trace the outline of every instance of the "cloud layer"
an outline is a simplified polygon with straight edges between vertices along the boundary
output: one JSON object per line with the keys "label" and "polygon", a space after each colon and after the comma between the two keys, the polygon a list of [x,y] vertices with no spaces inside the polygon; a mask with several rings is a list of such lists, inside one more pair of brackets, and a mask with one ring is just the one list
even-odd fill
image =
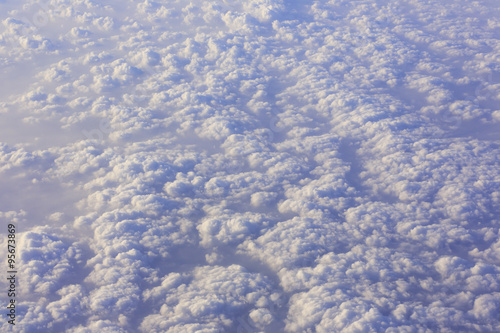
{"label": "cloud layer", "polygon": [[[7,85],[0,93],[0,220],[18,225],[19,271],[18,322],[14,330],[5,320],[0,323],[2,332],[401,332],[442,331],[495,332],[500,328],[500,168],[500,124],[499,5],[485,0],[472,3],[403,1],[397,5],[368,1],[300,2],[255,0],[214,2],[198,0],[187,3],[162,1],[29,1],[22,6],[9,0],[1,2],[0,65]],[[4,293],[0,295],[2,305],[9,301]],[[4,236],[0,252],[6,257]]]}

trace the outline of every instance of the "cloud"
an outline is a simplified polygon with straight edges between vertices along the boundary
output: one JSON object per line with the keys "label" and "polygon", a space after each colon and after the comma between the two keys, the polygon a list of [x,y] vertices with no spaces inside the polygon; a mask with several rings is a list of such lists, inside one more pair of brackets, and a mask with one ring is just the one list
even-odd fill
{"label": "cloud", "polygon": [[200,234],[201,240],[200,244],[203,246],[212,246],[217,243],[228,244],[237,242],[241,242],[252,235],[264,229],[269,223],[264,217],[258,214],[235,214],[229,210],[221,212],[217,210],[213,212],[209,212],[209,216],[203,220],[197,228]]}
{"label": "cloud", "polygon": [[54,320],[55,323],[65,321],[69,321],[77,318],[85,314],[87,298],[86,292],[81,285],[68,285],[58,290],[57,294],[61,296],[59,300],[49,303],[46,308]]}
{"label": "cloud", "polygon": [[[498,159],[498,51],[494,5],[411,1],[395,6],[370,0],[364,2],[340,1],[314,3],[266,0],[176,3],[161,1],[110,1],[106,4],[53,2],[27,4],[5,3],[0,40],[0,66],[6,73],[0,113],[0,175],[2,180],[0,221],[17,223],[20,261],[19,331],[66,332],[301,332],[494,331],[498,325],[500,245],[498,227],[500,201]],[[43,23],[33,21],[33,14],[48,16]],[[0,330],[10,330],[4,321]]]}
{"label": "cloud", "polygon": [[48,227],[36,227],[27,232],[22,235],[19,241],[19,245],[23,250],[20,255],[21,267],[27,283],[23,288],[23,294],[37,293],[41,296],[47,296],[60,289],[66,279],[71,279],[83,265],[83,255],[81,246],[64,240],[50,233]]}
{"label": "cloud", "polygon": [[[273,306],[275,296],[270,281],[258,273],[249,272],[239,265],[232,265],[227,267],[217,266],[203,266],[197,267],[190,273],[182,274],[172,273],[164,277],[161,285],[150,292],[145,293],[144,297],[154,304],[162,304],[160,310],[146,317],[140,327],[141,331],[161,330],[171,332],[190,331],[196,329],[211,331],[221,331],[234,329],[238,323],[234,321],[235,315],[249,313],[251,318],[255,318],[262,326],[267,326],[272,320],[266,308]],[[265,318],[259,320],[259,314]]]}

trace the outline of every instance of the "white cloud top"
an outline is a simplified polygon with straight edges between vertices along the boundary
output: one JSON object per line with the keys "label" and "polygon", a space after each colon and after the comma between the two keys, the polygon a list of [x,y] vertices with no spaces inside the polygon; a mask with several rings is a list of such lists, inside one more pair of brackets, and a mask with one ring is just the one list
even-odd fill
{"label": "white cloud top", "polygon": [[[18,282],[16,327],[0,320],[1,332],[416,332],[433,331],[496,332],[500,327],[500,125],[499,4],[485,0],[468,3],[411,1],[383,4],[374,0],[297,2],[275,0],[174,2],[168,1],[29,1],[22,4],[0,0],[0,67],[4,84],[0,94],[0,221],[17,224]],[[2,232],[0,254],[7,257],[7,239]],[[4,291],[0,296],[3,309],[9,300]],[[7,291],[7,280],[0,284]]]}

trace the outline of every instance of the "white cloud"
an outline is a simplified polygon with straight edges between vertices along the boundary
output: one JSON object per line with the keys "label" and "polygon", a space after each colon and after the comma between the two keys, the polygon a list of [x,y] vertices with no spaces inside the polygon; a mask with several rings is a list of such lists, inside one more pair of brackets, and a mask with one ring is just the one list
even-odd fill
{"label": "white cloud", "polygon": [[59,322],[71,320],[76,317],[82,316],[85,312],[87,298],[86,293],[82,286],[78,285],[69,285],[64,287],[57,291],[57,294],[61,296],[60,300],[49,303],[46,308],[56,323]]}
{"label": "white cloud", "polygon": [[239,244],[251,236],[266,228],[269,223],[262,215],[249,213],[243,214],[239,214],[229,211],[221,211],[216,210],[215,212],[209,212],[209,216],[201,221],[201,223],[197,228],[200,234],[201,240],[200,244],[207,247],[212,246],[218,243],[227,244],[238,242]]}
{"label": "white cloud", "polygon": [[19,245],[23,250],[20,254],[20,267],[22,267],[22,273],[27,282],[22,288],[24,294],[28,294],[35,293],[41,296],[48,296],[61,288],[67,280],[73,278],[83,266],[83,255],[81,245],[73,244],[50,233],[49,227],[36,227],[27,232],[23,233],[19,240]]}
{"label": "white cloud", "polygon": [[[499,307],[500,277],[498,134],[498,38],[494,5],[405,1],[396,6],[373,1],[285,2],[280,0],[167,2],[110,0],[103,4],[86,1],[67,3],[63,1],[19,3],[5,2],[1,19],[0,66],[5,73],[0,106],[0,211],[0,221],[19,224],[20,271],[19,331],[88,332],[237,332],[250,329],[263,332],[398,331],[496,331]],[[34,14],[46,16],[45,22],[34,21]],[[1,322],[1,331],[8,331],[8,323]]]}
{"label": "white cloud", "polygon": [[[193,329],[221,331],[235,329],[237,322],[234,321],[235,315],[249,313],[252,318],[256,318],[260,325],[267,326],[272,320],[266,307],[272,307],[276,298],[272,291],[272,286],[270,282],[259,274],[247,272],[242,266],[232,265],[227,267],[217,266],[203,266],[195,268],[192,273],[180,274],[172,273],[164,277],[160,286],[145,294],[146,299],[161,306],[160,310],[146,317],[141,325],[141,331],[161,330],[171,332],[189,331]],[[257,314],[261,314],[264,318],[259,319]]]}

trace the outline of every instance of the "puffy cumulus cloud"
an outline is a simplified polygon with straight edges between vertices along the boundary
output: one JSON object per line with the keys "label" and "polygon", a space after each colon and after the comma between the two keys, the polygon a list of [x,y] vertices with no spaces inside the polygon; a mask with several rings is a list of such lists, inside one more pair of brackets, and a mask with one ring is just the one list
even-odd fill
{"label": "puffy cumulus cloud", "polygon": [[[447,218],[457,221],[468,221],[472,223],[471,219],[479,219],[491,221],[496,203],[496,190],[499,176],[497,171],[491,166],[496,164],[497,157],[495,145],[480,141],[473,142],[463,139],[455,143],[447,144],[442,141],[433,141],[425,139],[413,142],[402,136],[396,136],[388,133],[381,134],[375,138],[372,153],[368,152],[371,140],[364,143],[363,147],[359,149],[359,154],[363,156],[372,156],[365,161],[366,169],[361,175],[365,184],[370,185],[374,193],[396,197],[403,201],[410,202],[414,201],[431,203],[433,207],[444,213]],[[378,175],[383,175],[383,182],[377,182]],[[461,184],[459,190],[454,184]],[[472,187],[465,184],[474,184]]]}
{"label": "puffy cumulus cloud", "polygon": [[[88,314],[87,309],[87,294],[84,288],[79,285],[67,285],[59,290],[56,297],[59,300],[50,301],[46,298],[40,298],[35,302],[25,302],[26,306],[20,304],[19,311],[24,319],[16,323],[16,329],[20,332],[26,332],[44,329],[55,331],[71,331],[77,325],[83,321]],[[9,327],[2,327],[6,332],[9,331]]]}
{"label": "puffy cumulus cloud", "polygon": [[[361,299],[354,299],[349,295],[340,290],[326,286],[319,286],[306,293],[299,293],[292,296],[290,303],[289,318],[287,322],[286,330],[292,332],[312,330],[319,332],[327,332],[332,330],[347,331],[355,329],[360,331],[379,330],[383,330],[388,327],[385,322],[390,321],[380,313],[372,302]],[[374,319],[374,324],[370,325],[370,319]]]}
{"label": "puffy cumulus cloud", "polygon": [[222,21],[224,22],[227,28],[232,33],[246,34],[249,35],[259,31],[258,27],[255,23],[255,18],[248,14],[243,12],[231,11],[231,10],[224,13],[221,17]]}
{"label": "puffy cumulus cloud", "polygon": [[270,149],[267,146],[265,141],[256,136],[255,137],[248,135],[234,134],[227,137],[227,138],[221,146],[221,148],[224,148],[227,155],[241,157],[245,157],[251,154],[256,153],[261,153]]}
{"label": "puffy cumulus cloud", "polygon": [[403,205],[396,205],[380,202],[366,202],[346,209],[343,214],[345,221],[342,227],[345,231],[345,235],[342,239],[349,247],[359,243],[377,247],[394,246],[400,242],[406,241],[399,236],[409,229],[419,227],[431,216],[422,212],[418,209],[408,209]]}
{"label": "puffy cumulus cloud", "polygon": [[[279,295],[273,291],[273,284],[259,273],[252,273],[237,264],[226,267],[220,266],[201,266],[188,273],[170,273],[163,278],[160,286],[144,292],[145,299],[153,304],[156,309],[154,314],[147,316],[141,324],[140,329],[145,332],[155,331],[176,332],[196,331],[213,332],[232,330],[237,328],[236,316],[249,315],[264,326],[273,321],[269,314],[268,308],[273,307]],[[266,318],[259,319],[259,313]]]}
{"label": "puffy cumulus cloud", "polygon": [[[124,208],[125,210],[140,211],[150,216],[161,216],[167,211],[175,210],[186,205],[185,200],[177,195],[181,184],[181,180],[193,176],[189,173],[196,161],[202,157],[197,153],[190,156],[188,152],[176,154],[174,150],[153,157],[149,154],[139,153],[131,153],[129,159],[123,156],[115,156],[110,162],[108,168],[101,170],[99,177],[87,182],[83,188],[90,192],[87,197],[80,202],[80,206],[99,210]],[[198,190],[201,186],[202,179],[198,178],[193,181],[196,186],[191,185],[193,190]],[[192,202],[187,203],[189,208]],[[166,193],[161,190],[165,189]]]}
{"label": "puffy cumulus cloud", "polygon": [[85,310],[86,304],[86,293],[82,286],[78,285],[69,285],[64,287],[57,291],[57,295],[61,296],[60,300],[52,302],[47,305],[47,311],[49,312],[56,322],[71,320],[75,317],[79,317],[83,315]]}
{"label": "puffy cumulus cloud", "polygon": [[[486,321],[471,319],[469,314],[480,308],[477,318],[495,309],[495,297],[488,297],[497,293],[498,285],[495,281],[499,268],[489,265],[478,264],[474,266],[472,262],[456,257],[441,257],[433,255],[437,259],[432,266],[424,256],[416,260],[411,253],[403,254],[398,251],[385,249],[372,249],[362,246],[358,246],[343,254],[327,254],[316,261],[317,266],[282,272],[282,281],[286,281],[285,288],[296,288],[303,291],[295,293],[290,300],[287,324],[287,330],[292,332],[310,329],[326,332],[333,327],[339,331],[357,330],[362,331],[394,331],[410,329],[417,330],[436,328],[443,329],[473,330],[480,329],[488,331],[496,324],[489,316]],[[480,285],[488,290],[473,290]],[[440,275],[428,273],[436,270]],[[486,271],[492,274],[488,279]],[[481,283],[483,279],[490,281]]]}
{"label": "puffy cumulus cloud", "polygon": [[269,223],[262,215],[249,213],[239,214],[227,210],[223,211],[215,210],[215,212],[209,211],[207,217],[203,219],[197,228],[200,234],[201,241],[200,244],[204,246],[212,246],[219,243],[223,244],[240,243],[255,234],[264,230]]}
{"label": "puffy cumulus cloud", "polygon": [[89,307],[93,312],[98,313],[102,317],[109,318],[111,317],[115,318],[122,314],[126,316],[132,315],[137,309],[139,304],[140,296],[139,297],[140,288],[137,284],[120,280],[120,283],[114,283],[99,287],[92,291],[89,296]]}
{"label": "puffy cumulus cloud", "polygon": [[17,56],[17,61],[22,59],[25,60],[34,55],[54,52],[54,46],[50,38],[47,38],[41,34],[37,33],[37,27],[32,22],[28,22],[24,19],[17,19],[11,16],[1,21],[4,28],[1,34],[2,44],[0,48],[0,52],[4,55],[15,59]]}
{"label": "puffy cumulus cloud", "polygon": [[[147,263],[160,257],[164,258],[171,257],[170,250],[177,247],[195,243],[197,239],[189,238],[190,234],[194,231],[194,224],[185,218],[177,218],[173,219],[166,216],[160,217],[153,219],[147,217],[146,213],[139,211],[130,211],[124,210],[105,213],[92,221],[92,216],[88,216],[86,221],[77,221],[83,227],[89,222],[94,230],[94,242],[92,246],[99,254],[94,259],[100,262],[106,262],[108,258],[113,258],[117,257],[129,260],[136,258],[139,265],[143,261]],[[115,281],[117,275],[110,275],[111,281]],[[113,265],[105,264],[108,268],[113,269]],[[125,264],[124,269],[131,271]],[[100,273],[97,270],[94,275]],[[115,236],[120,233],[120,237]],[[118,255],[123,252],[122,256]]]}
{"label": "puffy cumulus cloud", "polygon": [[351,200],[345,198],[350,196],[354,193],[354,189],[348,186],[343,177],[336,175],[324,175],[315,180],[304,181],[298,186],[290,186],[285,188],[285,200],[279,203],[278,209],[282,213],[295,213],[301,216],[307,216],[314,211],[327,211],[334,210],[341,211],[349,206]]}
{"label": "puffy cumulus cloud", "polygon": [[256,192],[251,195],[251,204],[256,207],[268,206],[273,204],[276,200],[277,198],[277,193],[275,192]]}
{"label": "puffy cumulus cloud", "polygon": [[76,175],[94,175],[107,166],[113,155],[112,149],[108,148],[103,149],[98,143],[94,143],[90,140],[83,140],[58,150],[53,149],[55,155],[57,154],[51,169],[49,170],[48,175],[60,179],[68,179],[68,180]]}
{"label": "puffy cumulus cloud", "polygon": [[[105,5],[90,1],[10,4],[0,38],[0,66],[7,70],[8,87],[2,93],[0,132],[7,138],[0,146],[3,199],[21,202],[35,187],[64,189],[72,194],[56,201],[49,190],[42,193],[51,208],[43,222],[52,225],[72,222],[57,230],[25,223],[26,216],[38,216],[41,204],[23,206],[27,213],[0,213],[1,221],[17,221],[26,228],[19,235],[25,282],[21,288],[26,298],[19,307],[21,331],[88,332],[228,332],[250,330],[269,332],[474,331],[495,332],[498,326],[500,245],[498,229],[500,200],[498,162],[498,50],[495,11],[485,3],[440,3],[402,0],[397,6],[373,1],[287,2],[278,0],[165,2],[108,0]],[[34,133],[11,135],[15,119],[51,135],[36,141]],[[50,19],[42,27],[26,21],[42,6]],[[287,304],[278,309],[279,290],[286,292]]]}
{"label": "puffy cumulus cloud", "polygon": [[[285,213],[293,212],[302,216],[307,216],[308,213],[315,210],[323,210],[321,211],[334,210],[341,211],[348,207],[353,201],[349,199],[357,192],[345,180],[345,173],[346,169],[341,161],[337,159],[328,163],[328,168],[318,167],[311,170],[309,174],[318,179],[312,179],[308,178],[302,179],[298,185],[285,186],[285,200],[279,203],[278,207],[280,212]],[[327,173],[333,166],[337,171],[337,173]]]}
{"label": "puffy cumulus cloud", "polygon": [[[154,158],[149,154],[145,154],[140,144],[136,143],[128,148],[128,159],[118,155],[112,156],[107,167],[102,169],[101,176],[88,183],[84,186],[90,193],[86,200],[86,204],[105,213],[93,214],[75,220],[75,227],[82,230],[91,230],[94,234],[90,247],[96,254],[87,264],[93,269],[85,279],[97,287],[88,294],[88,306],[91,312],[97,314],[103,320],[112,318],[123,327],[133,324],[119,316],[125,314],[130,315],[138,311],[142,303],[140,292],[145,284],[154,284],[158,279],[158,263],[168,259],[180,264],[184,257],[176,258],[176,253],[193,245],[197,241],[190,236],[195,232],[194,223],[181,216],[191,216],[195,208],[181,209],[186,204],[177,200],[180,182],[185,179],[194,178],[193,173],[186,172],[195,164],[196,154],[191,157],[185,152],[165,151]],[[200,184],[200,176],[192,182]],[[164,187],[166,179],[170,181]],[[163,187],[167,193],[162,194]]]}
{"label": "puffy cumulus cloud", "polygon": [[[84,312],[78,321],[83,321],[91,315],[93,316],[87,327],[109,325],[127,330],[131,323],[121,315],[134,313],[141,304],[140,293],[143,282],[152,283],[158,280],[156,269],[152,268],[156,260],[176,257],[170,252],[194,242],[191,236],[195,231],[193,222],[182,218],[168,219],[168,213],[179,208],[179,204],[159,194],[166,180],[175,180],[176,171],[179,179],[194,177],[186,172],[199,157],[185,152],[165,151],[153,159],[138,142],[129,146],[127,155],[135,158],[123,158],[112,150],[103,151],[88,142],[81,142],[72,147],[66,147],[64,158],[56,159],[53,169],[56,175],[66,170],[60,177],[78,179],[76,183],[84,185],[83,189],[88,191],[88,197],[84,202],[93,209],[110,212],[102,214],[93,213],[76,219],[74,226],[84,234],[95,233],[89,248],[97,254],[86,263],[91,270],[86,279],[87,283],[91,283],[96,287],[85,295]],[[45,234],[41,236],[34,230],[26,234],[25,255],[31,259],[24,265],[29,271],[30,280],[29,286],[37,292],[44,294],[57,291],[61,287],[59,279],[75,279],[74,274],[77,269],[73,261],[78,252],[58,239]],[[64,301],[49,306],[55,323],[70,321],[66,309],[67,301],[76,307],[69,289],[67,297],[62,295]],[[192,209],[172,214],[175,216],[192,214]],[[177,198],[177,192],[167,191],[168,195]],[[83,179],[85,175],[94,176],[91,181]],[[111,317],[118,325],[106,323]],[[162,140],[161,145],[169,144]],[[72,178],[73,173],[80,176]],[[102,319],[99,325],[97,317]],[[78,332],[83,328],[74,328]]]}
{"label": "puffy cumulus cloud", "polygon": [[96,320],[84,326],[83,325],[73,328],[68,328],[66,332],[79,333],[90,333],[94,332],[117,333],[123,333],[127,332],[127,330],[109,320]]}
{"label": "puffy cumulus cloud", "polygon": [[247,160],[252,168],[263,171],[268,178],[282,183],[286,181],[295,182],[305,178],[307,173],[311,168],[307,158],[300,156],[295,156],[287,153],[271,152],[273,153],[259,152],[258,153],[254,153],[248,156]]}
{"label": "puffy cumulus cloud", "polygon": [[11,146],[4,143],[0,143],[0,171],[3,172],[7,171],[11,169],[20,168],[28,168],[46,164],[49,157],[47,152],[39,151],[31,152],[22,147],[17,146]]}
{"label": "puffy cumulus cloud", "polygon": [[[303,216],[324,212],[342,211],[351,205],[357,193],[356,189],[347,181],[347,174],[350,168],[349,161],[344,161],[339,151],[340,143],[337,137],[330,135],[323,135],[317,136],[311,135],[301,140],[297,139],[290,139],[277,145],[280,150],[303,156],[301,168],[289,170],[285,167],[286,173],[304,174],[299,182],[284,186],[284,200],[279,203],[278,208],[281,213],[294,213]],[[275,162],[276,169],[282,165]]]}
{"label": "puffy cumulus cloud", "polygon": [[[94,116],[100,119],[96,127],[85,130],[81,133],[90,140],[105,141],[109,139],[115,142],[133,142],[146,131],[161,131],[166,126],[170,125],[171,121],[165,120],[156,112],[150,108],[132,107],[125,105],[116,105],[111,101],[101,100],[94,101],[92,108],[92,114],[86,114],[79,117],[69,116],[66,121],[71,125],[75,124],[82,121],[91,119],[95,122]],[[87,104],[89,101],[74,100],[75,104],[83,103]]]}
{"label": "puffy cumulus cloud", "polygon": [[67,78],[70,74],[71,69],[70,68],[71,64],[66,61],[60,61],[60,62],[52,66],[48,69],[38,74],[39,77],[48,82],[59,81],[61,81]]}
{"label": "puffy cumulus cloud", "polygon": [[242,132],[242,128],[238,121],[233,120],[232,118],[212,117],[202,123],[197,132],[200,138],[204,139],[215,140],[220,140],[225,139],[229,136],[237,133]]}
{"label": "puffy cumulus cloud", "polygon": [[19,245],[23,250],[20,254],[20,260],[23,273],[27,282],[22,288],[24,294],[29,294],[33,293],[43,296],[48,296],[56,291],[63,286],[65,282],[75,277],[82,268],[84,259],[83,249],[81,245],[57,236],[50,232],[48,227],[34,227],[30,231],[22,233],[19,241]]}
{"label": "puffy cumulus cloud", "polygon": [[[52,316],[48,314],[45,307],[48,304],[47,299],[41,298],[36,302],[22,302],[25,304],[16,304],[16,326],[10,324],[6,321],[0,323],[0,327],[3,331],[8,332],[12,332],[35,331],[42,328],[52,327],[54,326],[50,324],[53,320]],[[18,321],[18,315],[22,313],[23,319],[22,321]]]}
{"label": "puffy cumulus cloud", "polygon": [[444,82],[440,81],[442,80],[436,77],[415,75],[413,76],[409,76],[405,79],[408,81],[407,85],[409,89],[414,89],[418,92],[425,95],[427,100],[430,104],[437,105],[442,104],[451,100],[452,94],[449,90],[444,88]]}
{"label": "puffy cumulus cloud", "polygon": [[[483,295],[477,298],[474,302],[474,308],[470,311],[473,316],[480,320],[485,320],[488,324],[493,316],[499,311],[500,303],[500,293],[494,292],[496,293]],[[495,326],[490,324],[488,328],[494,328]]]}
{"label": "puffy cumulus cloud", "polygon": [[308,136],[302,139],[296,139],[292,138],[281,143],[276,147],[282,151],[289,151],[297,154],[304,155],[306,154],[315,159],[316,162],[321,163],[325,162],[325,158],[330,159],[340,156],[338,152],[340,143],[338,136],[330,134],[324,134],[317,136]]}
{"label": "puffy cumulus cloud", "polygon": [[161,58],[160,54],[154,51],[149,48],[146,48],[141,50],[135,51],[133,55],[132,56],[132,60],[140,67],[145,67],[154,66],[160,63]]}
{"label": "puffy cumulus cloud", "polygon": [[118,59],[109,63],[95,66],[90,69],[90,73],[93,74],[93,82],[92,87],[97,93],[101,93],[105,91],[110,91],[123,85],[128,85],[142,73],[139,69],[130,65],[123,59]]}
{"label": "puffy cumulus cloud", "polygon": [[272,189],[278,185],[275,179],[266,176],[254,171],[244,172],[235,174],[231,174],[224,176],[210,178],[204,185],[203,193],[206,197],[220,199],[226,197],[228,202],[249,201],[251,196],[255,191]]}
{"label": "puffy cumulus cloud", "polygon": [[[336,255],[332,252],[317,257],[313,264],[302,268],[283,269],[280,273],[283,287],[288,291],[299,291],[304,290],[312,292],[314,288],[326,285],[334,286],[346,292],[350,291],[363,293],[365,288],[372,289],[372,292],[389,293],[397,291],[396,285],[399,279],[403,279],[410,275],[418,276],[426,272],[423,259],[412,258],[409,254],[401,253],[393,249],[381,247],[372,247],[365,245],[354,245],[346,253],[345,249],[338,248]],[[397,292],[403,293],[404,288]],[[405,297],[411,297],[407,293]]]}
{"label": "puffy cumulus cloud", "polygon": [[254,240],[248,240],[239,246],[239,252],[248,254],[254,258],[265,263],[274,270],[278,271],[283,268],[298,266],[308,265],[319,256],[332,250],[336,247],[335,240],[336,233],[335,222],[325,218],[322,223],[320,219],[304,218],[296,217],[292,219],[278,223],[261,236]]}
{"label": "puffy cumulus cloud", "polygon": [[243,8],[245,11],[249,12],[252,16],[256,17],[259,21],[264,22],[268,21],[274,16],[284,10],[285,10],[285,6],[283,1],[279,0],[253,0],[244,3]]}
{"label": "puffy cumulus cloud", "polygon": [[[95,235],[91,247],[97,254],[88,263],[92,270],[85,280],[97,286],[88,294],[88,308],[96,316],[103,320],[112,318],[115,322],[119,322],[120,326],[127,327],[130,323],[119,316],[123,315],[129,316],[136,312],[141,303],[140,293],[141,289],[139,284],[153,282],[157,279],[155,271],[151,267],[151,261],[155,256],[151,251],[151,238],[147,234],[147,227],[151,225],[151,222],[134,219],[132,215],[127,219],[113,223],[118,216],[106,216],[107,220],[103,217],[94,223],[101,223],[94,229]],[[158,248],[156,252],[156,256],[164,252],[164,249]],[[122,232],[122,237],[116,237],[116,232]]]}
{"label": "puffy cumulus cloud", "polygon": [[500,261],[500,241],[498,238],[498,232],[494,232],[494,228],[484,228],[479,232],[480,236],[478,239],[483,239],[481,240],[490,246],[477,246],[469,252],[472,256],[484,261],[490,263],[497,265]]}
{"label": "puffy cumulus cloud", "polygon": [[0,218],[4,224],[8,225],[10,221],[10,223],[14,223],[25,222],[26,212],[22,210],[19,211],[0,211]]}

